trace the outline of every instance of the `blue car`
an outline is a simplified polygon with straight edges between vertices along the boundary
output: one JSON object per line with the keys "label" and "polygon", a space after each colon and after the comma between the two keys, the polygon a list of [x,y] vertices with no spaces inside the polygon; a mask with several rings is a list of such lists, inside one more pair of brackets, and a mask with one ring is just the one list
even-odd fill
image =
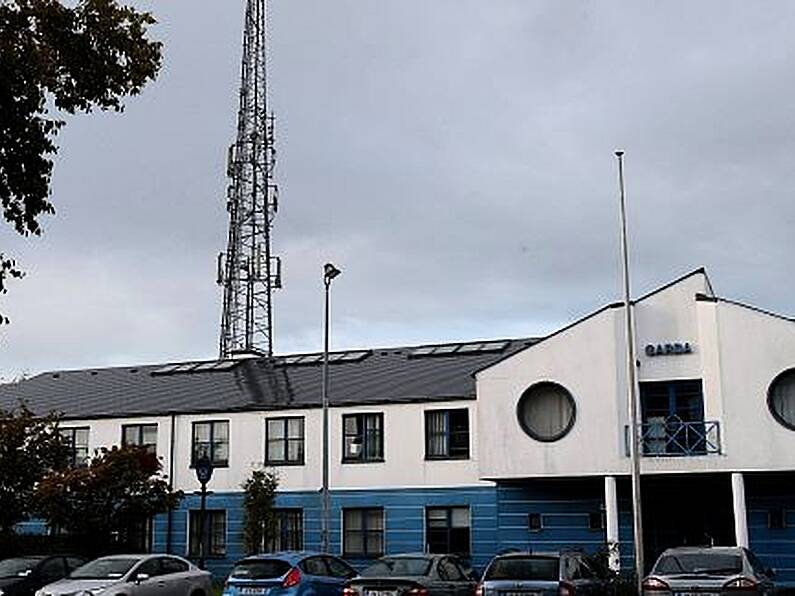
{"label": "blue car", "polygon": [[340,558],[317,552],[280,552],[247,557],[237,562],[225,583],[223,596],[341,596],[345,582],[359,574],[354,569]]}

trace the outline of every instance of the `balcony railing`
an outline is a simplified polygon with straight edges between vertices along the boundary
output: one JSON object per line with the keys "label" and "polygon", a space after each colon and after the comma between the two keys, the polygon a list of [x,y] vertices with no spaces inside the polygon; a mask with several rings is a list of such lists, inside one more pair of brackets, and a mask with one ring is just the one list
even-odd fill
{"label": "balcony railing", "polygon": [[[677,418],[672,418],[648,421],[638,425],[641,454],[645,457],[676,457],[721,454],[721,444],[720,423],[716,421],[705,421],[685,422]],[[626,456],[630,454],[629,427],[625,428],[625,440]]]}

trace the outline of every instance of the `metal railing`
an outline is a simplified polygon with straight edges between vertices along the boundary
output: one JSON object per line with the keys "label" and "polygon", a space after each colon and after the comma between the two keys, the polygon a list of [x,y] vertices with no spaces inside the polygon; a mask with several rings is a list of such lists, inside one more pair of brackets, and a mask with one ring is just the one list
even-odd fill
{"label": "metal railing", "polygon": [[[648,421],[638,425],[641,455],[645,457],[679,457],[721,454],[721,442],[720,423],[716,421],[700,421],[686,422],[674,417],[672,418]],[[629,457],[629,427],[625,426],[625,454]]]}

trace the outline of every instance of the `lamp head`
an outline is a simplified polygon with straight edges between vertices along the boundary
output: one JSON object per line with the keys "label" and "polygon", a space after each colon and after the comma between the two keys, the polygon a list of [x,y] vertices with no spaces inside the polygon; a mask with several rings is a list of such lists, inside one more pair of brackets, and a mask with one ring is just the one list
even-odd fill
{"label": "lamp head", "polygon": [[324,266],[324,283],[329,286],[331,280],[338,276],[342,272],[331,263],[326,263]]}

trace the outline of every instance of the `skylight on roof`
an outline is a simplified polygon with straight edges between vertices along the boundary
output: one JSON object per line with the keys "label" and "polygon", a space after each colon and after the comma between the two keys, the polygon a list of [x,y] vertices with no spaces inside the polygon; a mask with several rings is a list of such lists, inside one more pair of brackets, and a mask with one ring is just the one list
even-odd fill
{"label": "skylight on roof", "polygon": [[488,341],[486,342],[473,342],[467,343],[447,344],[435,346],[425,346],[416,348],[409,352],[409,357],[442,356],[456,354],[477,354],[495,352],[499,352],[505,349],[509,345],[509,341]]}
{"label": "skylight on roof", "polygon": [[170,364],[154,370],[151,374],[156,376],[163,375],[190,373],[206,372],[227,371],[232,369],[240,364],[241,360],[218,360],[220,361],[198,362],[193,362],[177,364]]}
{"label": "skylight on roof", "polygon": [[[322,364],[324,357],[323,353],[316,353],[314,354],[309,354],[285,356],[276,359],[278,364],[290,366],[293,365],[299,365]],[[360,350],[356,351],[336,352],[329,354],[329,364],[333,364],[349,362],[357,362],[363,360],[372,353],[368,350]]]}

